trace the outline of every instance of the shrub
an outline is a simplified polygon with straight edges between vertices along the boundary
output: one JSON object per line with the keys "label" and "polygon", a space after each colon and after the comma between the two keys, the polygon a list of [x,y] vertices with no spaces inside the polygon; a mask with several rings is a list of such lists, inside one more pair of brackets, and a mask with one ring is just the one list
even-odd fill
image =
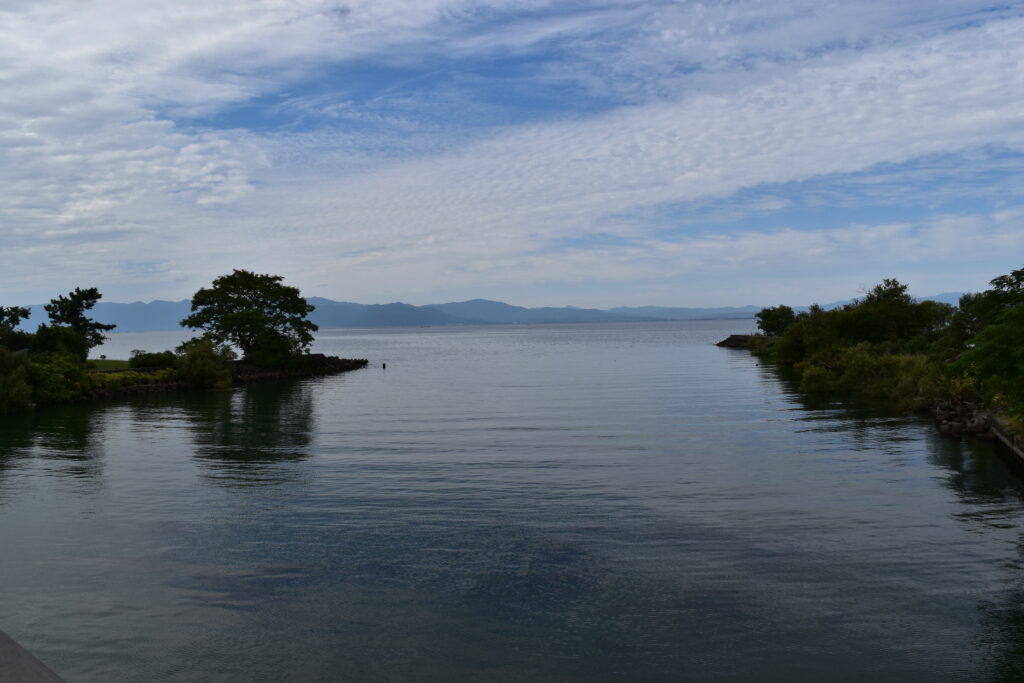
{"label": "shrub", "polygon": [[802,368],[799,390],[806,393],[813,394],[819,394],[830,393],[833,389],[833,379],[831,374],[825,368],[815,365],[807,365]]}
{"label": "shrub", "polygon": [[140,368],[144,367],[153,368],[173,368],[176,364],[177,358],[173,351],[167,351],[150,353],[140,350],[132,350],[129,362],[129,368]]}
{"label": "shrub", "polygon": [[224,349],[218,349],[209,339],[200,338],[189,341],[178,347],[177,367],[181,377],[193,387],[218,389],[222,390],[231,389],[231,376],[226,364]]}
{"label": "shrub", "polygon": [[87,383],[89,389],[118,389],[128,386],[157,383],[175,379],[179,377],[178,371],[172,368],[167,368],[151,372],[126,371],[113,373],[92,373],[87,375]]}
{"label": "shrub", "polygon": [[34,355],[43,354],[69,354],[74,356],[84,363],[88,353],[88,348],[85,338],[70,327],[57,325],[40,325],[37,330],[32,341],[31,351]]}
{"label": "shrub", "polygon": [[70,400],[89,387],[88,381],[85,376],[83,367],[76,357],[66,353],[55,353],[48,356],[33,358],[30,367],[30,382],[33,387],[33,398],[38,403],[56,403]]}
{"label": "shrub", "polygon": [[29,409],[33,407],[32,394],[32,388],[29,383],[30,363],[25,355],[12,352],[0,346],[0,413]]}

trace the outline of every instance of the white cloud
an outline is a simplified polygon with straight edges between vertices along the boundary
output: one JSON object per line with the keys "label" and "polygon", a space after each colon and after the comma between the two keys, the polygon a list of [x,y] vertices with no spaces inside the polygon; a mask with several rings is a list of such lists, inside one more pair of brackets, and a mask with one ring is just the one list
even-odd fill
{"label": "white cloud", "polygon": [[[522,0],[184,1],[157,5],[116,0],[88,3],[58,0],[6,6],[0,28],[0,245],[8,257],[0,281],[11,304],[75,286],[97,284],[126,298],[182,296],[220,272],[237,266],[286,273],[325,295],[378,300],[419,291],[530,283],[633,283],[774,264],[790,248],[812,262],[876,248],[921,248],[918,225],[865,226],[829,235],[802,230],[663,238],[664,223],[637,218],[663,204],[724,197],[744,188],[850,173],[929,155],[967,153],[987,145],[1024,151],[1024,24],[1015,5],[990,14],[982,26],[948,31],[981,7],[979,2],[883,3],[706,3],[616,2],[573,4]],[[461,59],[531,51],[548,59],[536,78],[571,83],[631,104],[600,114],[484,131],[419,129],[414,118],[388,118],[328,93],[290,99],[319,117],[379,120],[402,140],[331,129],[286,133],[215,130],[195,122],[230,105],[276,93],[330,65],[357,59],[408,66],[430,55]],[[600,232],[619,236],[623,245],[561,248],[561,241]],[[931,228],[931,255],[944,260],[959,227]],[[1017,244],[988,217],[980,218],[987,239]],[[775,197],[757,211],[784,209],[789,200]],[[553,61],[545,50],[554,44],[569,57]]]}
{"label": "white cloud", "polygon": [[[624,109],[590,119],[536,126],[425,159],[389,165],[375,171],[334,180],[321,168],[304,175],[305,186],[276,191],[274,182],[257,206],[299,205],[296,250],[310,244],[309,263],[325,270],[346,266],[345,252],[374,247],[385,253],[415,254],[420,243],[443,245],[439,255],[422,255],[450,266],[471,255],[485,264],[502,262],[510,253],[522,259],[549,240],[589,233],[609,217],[660,203],[727,195],[747,187],[860,171],[881,163],[899,163],[927,155],[963,151],[990,144],[1024,149],[1020,114],[1024,106],[1024,21],[1013,20],[919,43],[865,53],[846,54],[727,95],[704,95]],[[643,238],[650,227],[626,221],[616,226],[630,237]],[[566,279],[608,271],[595,267],[576,272],[571,261],[561,260]],[[765,235],[763,244],[748,243],[755,254],[779,242],[780,235]],[[716,258],[738,263],[744,256],[724,250]],[[353,267],[369,267],[363,257]],[[389,269],[384,255],[377,267]]]}

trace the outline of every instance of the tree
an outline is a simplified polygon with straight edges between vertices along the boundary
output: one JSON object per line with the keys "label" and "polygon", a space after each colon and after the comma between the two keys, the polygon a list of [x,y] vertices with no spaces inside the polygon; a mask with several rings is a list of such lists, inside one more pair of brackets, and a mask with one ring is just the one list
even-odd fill
{"label": "tree", "polygon": [[789,306],[783,305],[775,307],[771,307],[763,309],[756,315],[758,328],[768,336],[778,336],[783,334],[796,319],[794,312]]}
{"label": "tree", "polygon": [[100,345],[106,338],[103,333],[114,329],[116,325],[99,323],[87,317],[84,313],[93,308],[97,301],[102,297],[97,288],[93,287],[88,289],[77,288],[66,296],[59,296],[43,307],[55,325],[66,325],[85,340],[86,354],[90,348]]}
{"label": "tree", "polygon": [[16,329],[21,321],[28,318],[30,314],[30,308],[17,306],[7,307],[0,306],[0,347],[6,347],[14,349],[24,348],[31,345],[32,334]]}
{"label": "tree", "polygon": [[1005,309],[971,341],[973,345],[953,364],[955,368],[969,372],[979,378],[990,390],[1002,394],[1019,414],[1024,414],[1024,346],[1020,343],[1024,334],[1024,304]]}
{"label": "tree", "polygon": [[8,328],[13,329],[17,327],[20,322],[30,316],[30,309],[26,307],[21,307],[17,306],[7,307],[0,306],[0,328]]}
{"label": "tree", "polygon": [[977,294],[968,294],[961,298],[961,315],[958,320],[963,326],[957,331],[963,334],[974,332],[965,342],[966,350],[953,365],[957,369],[971,373],[980,379],[990,390],[1003,395],[1018,413],[1024,414],[1024,346],[1020,343],[1024,335],[1024,267],[990,280],[991,289]]}
{"label": "tree", "polygon": [[254,273],[236,269],[231,274],[215,278],[211,287],[198,290],[192,299],[191,308],[192,314],[180,322],[182,326],[204,330],[204,336],[216,344],[230,343],[238,347],[246,359],[261,365],[272,365],[287,361],[291,357],[306,351],[313,340],[312,333],[319,328],[306,318],[314,308],[301,295],[297,288],[283,285],[281,276]]}

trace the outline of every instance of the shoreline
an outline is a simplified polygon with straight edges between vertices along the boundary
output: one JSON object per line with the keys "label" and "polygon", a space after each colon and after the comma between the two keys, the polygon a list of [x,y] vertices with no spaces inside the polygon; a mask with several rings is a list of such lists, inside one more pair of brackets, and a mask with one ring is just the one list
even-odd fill
{"label": "shoreline", "polygon": [[[957,402],[949,400],[937,401],[927,408],[934,420],[935,428],[942,437],[952,438],[973,437],[997,442],[1001,446],[997,450],[1002,453],[1007,464],[1018,477],[1024,478],[1024,438],[1016,435],[1011,431],[1006,421],[971,402]],[[719,347],[752,351],[751,340],[755,335],[744,335],[734,334],[714,344]]]}
{"label": "shoreline", "polygon": [[[273,369],[260,368],[244,361],[233,361],[228,364],[233,386],[250,384],[259,382],[333,375],[364,368],[370,363],[367,359],[349,359],[321,354],[311,354],[302,357],[293,367]],[[208,388],[192,386],[184,379],[174,377],[113,387],[102,387],[91,389],[76,396],[67,403],[85,403],[180,391],[212,391]],[[98,371],[113,375],[125,372],[145,371],[144,367],[122,370]],[[58,402],[44,405],[60,405]]]}

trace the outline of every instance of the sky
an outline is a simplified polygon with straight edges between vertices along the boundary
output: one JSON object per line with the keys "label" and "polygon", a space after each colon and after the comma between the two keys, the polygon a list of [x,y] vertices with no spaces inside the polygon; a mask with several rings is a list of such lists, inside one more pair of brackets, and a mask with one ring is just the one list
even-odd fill
{"label": "sky", "polygon": [[888,276],[900,279],[917,295],[983,290],[991,278],[1024,266],[1024,3],[965,0],[806,0],[673,2],[652,0],[178,0],[161,4],[124,0],[5,0],[0,7],[0,305],[39,304],[76,287],[98,287],[107,301],[182,300],[235,267],[281,275],[305,294],[362,303],[435,303],[486,297],[526,306],[680,306],[799,305],[852,298]]}

